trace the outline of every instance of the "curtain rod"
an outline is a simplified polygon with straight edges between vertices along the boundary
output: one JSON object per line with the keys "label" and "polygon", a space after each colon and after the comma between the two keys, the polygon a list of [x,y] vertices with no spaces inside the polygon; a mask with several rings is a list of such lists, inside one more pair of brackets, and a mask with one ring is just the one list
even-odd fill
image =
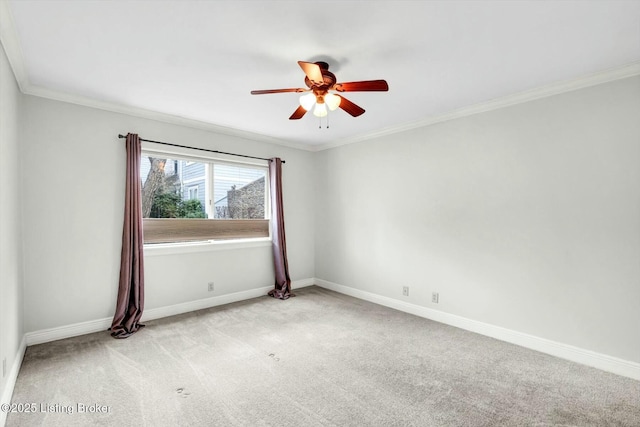
{"label": "curtain rod", "polygon": [[[271,159],[246,155],[232,153],[195,147],[193,147],[171,143],[164,142],[145,139],[139,138],[141,142],[142,141],[171,146],[190,149],[209,152],[228,155],[241,157],[248,158],[270,161]],[[118,137],[121,139],[126,138],[126,135],[119,134]],[[285,160],[280,161],[284,164]]]}

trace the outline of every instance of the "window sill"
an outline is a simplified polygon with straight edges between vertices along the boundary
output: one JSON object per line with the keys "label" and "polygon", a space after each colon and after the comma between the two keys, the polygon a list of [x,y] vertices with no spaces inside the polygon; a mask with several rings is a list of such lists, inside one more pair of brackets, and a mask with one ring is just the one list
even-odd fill
{"label": "window sill", "polygon": [[144,257],[166,255],[192,253],[225,250],[232,250],[259,247],[264,247],[271,246],[272,243],[270,238],[256,238],[252,239],[248,239],[205,241],[178,243],[144,244]]}

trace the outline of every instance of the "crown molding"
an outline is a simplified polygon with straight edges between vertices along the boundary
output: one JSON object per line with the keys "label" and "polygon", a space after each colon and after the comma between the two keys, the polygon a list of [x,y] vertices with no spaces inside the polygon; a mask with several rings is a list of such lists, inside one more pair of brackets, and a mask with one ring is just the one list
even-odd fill
{"label": "crown molding", "polygon": [[[282,140],[265,135],[200,121],[170,114],[162,113],[150,110],[101,101],[46,89],[30,85],[25,75],[20,86],[23,93],[31,95],[71,103],[158,121],[242,138],[254,141],[264,142],[305,151],[317,152],[345,145],[371,140],[380,137],[412,130],[451,120],[491,111],[589,87],[634,76],[640,75],[640,60],[630,64],[581,77],[536,88],[455,110],[441,115],[429,117],[413,122],[391,127],[345,139],[338,140],[323,144],[311,145],[299,142]],[[21,56],[19,46],[16,53]],[[24,68],[20,68],[20,72],[24,73]],[[17,60],[20,67],[22,61]]]}
{"label": "crown molding", "polygon": [[0,41],[4,48],[21,92],[25,94],[74,104],[182,126],[260,142],[268,143],[305,151],[317,152],[350,144],[362,142],[443,122],[503,108],[608,82],[634,76],[640,75],[640,61],[597,73],[532,89],[459,109],[441,115],[428,117],[420,120],[386,128],[348,138],[336,140],[328,143],[311,145],[301,142],[280,139],[261,134],[179,116],[135,107],[131,107],[111,102],[106,102],[31,85],[28,78],[21,49],[8,0],[0,0]]}
{"label": "crown molding", "polygon": [[429,117],[417,121],[389,127],[377,131],[327,143],[314,146],[311,151],[320,151],[355,143],[362,142],[389,135],[403,132],[447,121],[507,107],[584,88],[630,77],[640,75],[640,60],[630,64],[581,77],[536,88],[459,109],[441,115]]}
{"label": "crown molding", "polygon": [[23,94],[69,103],[137,117],[158,121],[164,123],[178,125],[194,129],[202,130],[249,140],[268,143],[306,151],[311,151],[311,147],[305,144],[288,141],[279,139],[265,135],[188,118],[176,115],[159,112],[142,108],[127,106],[111,102],[102,101],[58,91],[51,90],[36,86],[30,85],[23,92]]}
{"label": "crown molding", "polygon": [[24,94],[103,110],[157,121],[170,124],[178,125],[194,129],[203,130],[249,140],[268,143],[306,151],[314,151],[308,144],[280,139],[261,134],[201,121],[180,116],[141,108],[127,106],[111,102],[101,101],[64,92],[47,89],[33,85],[29,81],[20,44],[8,0],[0,0],[0,41],[3,46],[21,92]]}
{"label": "crown molding", "polygon": [[29,84],[21,48],[17,36],[17,32],[14,25],[13,16],[7,0],[0,0],[0,42],[4,49],[20,90],[24,93]]}

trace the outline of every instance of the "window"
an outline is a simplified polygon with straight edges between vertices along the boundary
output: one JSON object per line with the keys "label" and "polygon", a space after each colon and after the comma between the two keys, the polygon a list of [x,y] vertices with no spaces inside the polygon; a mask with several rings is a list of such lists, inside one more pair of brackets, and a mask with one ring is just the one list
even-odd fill
{"label": "window", "polygon": [[189,200],[193,200],[198,199],[198,191],[199,187],[197,186],[192,186],[188,188],[188,198]]}
{"label": "window", "polygon": [[217,219],[265,219],[266,170],[241,167],[233,165],[215,164],[213,176],[214,190],[214,204],[213,217]]}
{"label": "window", "polygon": [[202,160],[144,151],[141,161],[142,203],[145,243],[164,243],[243,238],[268,237],[267,196],[267,167],[247,164],[235,164],[209,160]]}

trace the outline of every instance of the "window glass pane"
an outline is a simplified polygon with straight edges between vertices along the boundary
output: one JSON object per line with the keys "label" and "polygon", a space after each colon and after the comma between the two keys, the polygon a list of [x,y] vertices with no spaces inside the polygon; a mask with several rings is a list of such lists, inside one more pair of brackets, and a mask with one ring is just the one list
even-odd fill
{"label": "window glass pane", "polygon": [[154,155],[154,157],[143,155],[141,159],[142,204],[143,218],[206,218],[205,208],[206,198],[206,172],[209,165],[204,163],[168,158]]}
{"label": "window glass pane", "polygon": [[265,219],[265,203],[266,169],[246,167],[223,164],[214,164],[213,191],[214,199],[214,218],[219,219]]}
{"label": "window glass pane", "polygon": [[[213,160],[175,157],[175,155],[150,152],[143,152],[141,160],[142,203],[145,244],[252,238],[269,236],[269,227],[266,213],[267,175],[267,168],[251,165],[218,163]],[[202,222],[201,217],[210,219]]]}

